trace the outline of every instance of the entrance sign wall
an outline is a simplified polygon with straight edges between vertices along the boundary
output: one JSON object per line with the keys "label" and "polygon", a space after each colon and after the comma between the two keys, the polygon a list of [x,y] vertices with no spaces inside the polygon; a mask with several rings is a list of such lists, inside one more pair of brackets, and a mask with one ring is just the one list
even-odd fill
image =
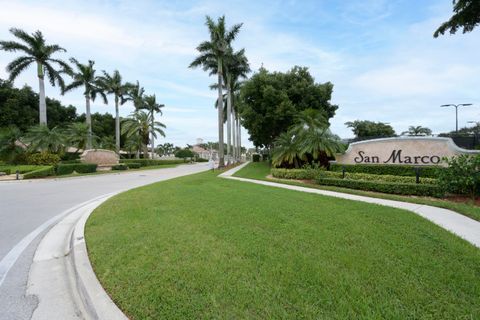
{"label": "entrance sign wall", "polygon": [[451,138],[439,137],[401,137],[397,138],[384,138],[351,143],[345,153],[336,155],[336,164],[376,164],[399,165],[404,165],[427,166],[438,165],[447,166],[442,159],[447,156],[448,158],[462,154],[479,154],[480,151],[474,150],[469,150],[458,147]]}

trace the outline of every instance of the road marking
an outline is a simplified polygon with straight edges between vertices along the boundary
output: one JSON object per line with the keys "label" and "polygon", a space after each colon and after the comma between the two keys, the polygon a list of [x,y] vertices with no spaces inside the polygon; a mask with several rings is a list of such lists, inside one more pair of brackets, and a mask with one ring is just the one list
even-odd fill
{"label": "road marking", "polygon": [[97,200],[106,196],[110,195],[111,193],[106,194],[84,202],[64,211],[61,213],[51,218],[38,227],[33,231],[26,236],[11,249],[7,254],[0,262],[0,287],[1,287],[8,273],[23,252],[28,246],[37,236],[48,228],[63,217],[74,211],[79,208]]}

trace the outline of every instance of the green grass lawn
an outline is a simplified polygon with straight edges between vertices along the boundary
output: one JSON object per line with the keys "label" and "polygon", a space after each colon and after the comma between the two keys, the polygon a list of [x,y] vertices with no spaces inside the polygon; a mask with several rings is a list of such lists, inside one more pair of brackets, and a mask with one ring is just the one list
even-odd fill
{"label": "green grass lawn", "polygon": [[219,178],[212,171],[149,185],[123,193],[109,200],[96,210],[87,222],[86,237],[90,258],[99,279],[117,305],[132,319],[474,319],[480,318],[480,251],[465,241],[412,213],[397,209]]}
{"label": "green grass lawn", "polygon": [[21,174],[33,171],[35,170],[44,169],[50,166],[36,165],[0,165],[0,171],[11,169],[11,174],[15,174],[17,170],[18,170],[20,174]]}
{"label": "green grass lawn", "polygon": [[301,182],[288,180],[284,179],[266,178],[270,173],[270,168],[268,162],[257,162],[253,163],[250,163],[245,167],[238,171],[234,176],[252,179],[278,182],[286,184],[301,186],[324,190],[335,191],[345,193],[372,197],[393,200],[402,201],[439,207],[455,211],[471,218],[480,222],[480,207],[470,203],[456,202],[434,198],[395,195],[375,192],[366,191],[330,186],[325,186],[314,184],[306,184]]}
{"label": "green grass lawn", "polygon": [[97,171],[96,172],[88,173],[77,173],[75,172],[71,174],[66,175],[54,176],[50,176],[47,178],[65,178],[83,176],[101,175],[106,174],[124,173],[131,172],[150,170],[161,169],[172,168],[178,166],[178,164],[167,164],[163,165],[158,165],[142,167],[136,169],[120,170]]}

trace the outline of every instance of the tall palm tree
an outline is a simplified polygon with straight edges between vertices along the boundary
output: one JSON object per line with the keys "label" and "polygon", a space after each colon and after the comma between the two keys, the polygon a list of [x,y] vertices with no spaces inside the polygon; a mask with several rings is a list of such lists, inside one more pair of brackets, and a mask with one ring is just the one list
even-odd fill
{"label": "tall palm tree", "polygon": [[153,121],[153,128],[152,125],[151,115],[149,113],[139,110],[141,111],[136,111],[131,114],[130,117],[124,119],[123,122],[122,133],[126,135],[127,138],[138,138],[138,140],[141,145],[139,149],[143,150],[144,157],[148,159],[148,150],[147,146],[149,142],[150,137],[150,133],[152,133],[152,137],[156,138],[158,133],[164,138],[165,134],[163,130],[166,126],[158,121]]}
{"label": "tall palm tree", "polygon": [[98,93],[101,97],[106,105],[108,102],[105,94],[101,87],[98,77],[95,76],[94,61],[90,60],[89,59],[88,64],[80,64],[75,58],[71,58],[70,61],[76,67],[76,71],[72,71],[70,74],[73,79],[73,82],[66,86],[63,91],[63,94],[72,90],[84,86],[84,95],[86,103],[86,123],[88,127],[88,139],[85,147],[88,149],[92,149],[92,124],[90,106],[90,101],[94,101]]}
{"label": "tall palm tree", "polygon": [[143,102],[143,108],[147,110],[148,110],[151,121],[150,129],[151,133],[151,137],[150,141],[151,145],[151,155],[152,159],[154,158],[155,148],[154,136],[155,120],[155,113],[160,113],[160,115],[164,115],[161,109],[166,105],[157,103],[155,94],[153,95],[148,95],[144,97]]}
{"label": "tall palm tree", "polygon": [[[55,53],[67,51],[65,49],[56,44],[50,45],[46,44],[45,39],[40,31],[30,34],[20,29],[15,28],[11,28],[10,33],[23,42],[7,41],[0,41],[0,49],[9,52],[21,52],[25,54],[17,58],[8,64],[6,69],[10,74],[9,78],[12,81],[16,79],[18,75],[28,68],[31,64],[36,63],[37,69],[37,74],[39,81],[39,123],[47,125],[47,115],[44,79],[46,75],[52,86],[55,86],[56,82],[63,90],[64,86],[64,81],[61,75],[61,71],[71,71],[70,66],[63,61],[52,57]],[[56,67],[63,69],[59,71]]]}
{"label": "tall palm tree", "polygon": [[115,123],[115,130],[116,152],[119,153],[120,151],[120,125],[119,106],[124,104],[126,101],[127,95],[131,88],[131,85],[128,83],[124,83],[120,74],[118,70],[115,70],[112,75],[109,74],[105,71],[103,71],[103,76],[99,77],[99,85],[106,93],[114,95],[115,109],[116,114]]}
{"label": "tall palm tree", "polygon": [[136,111],[137,110],[144,108],[144,96],[145,92],[144,88],[140,86],[139,81],[136,81],[136,84],[132,84],[130,85],[130,89],[125,100],[128,101],[132,101]]}
{"label": "tall palm tree", "polygon": [[224,158],[223,143],[224,139],[223,134],[223,94],[222,90],[223,62],[228,50],[236,36],[239,32],[242,24],[237,24],[227,31],[225,23],[225,16],[219,17],[216,23],[208,16],[206,18],[206,25],[208,28],[210,35],[210,40],[202,42],[196,49],[201,53],[190,65],[191,68],[202,66],[205,71],[210,70],[212,75],[211,62],[215,60],[217,68],[216,72],[218,81],[218,121],[219,143],[219,166],[224,167]]}

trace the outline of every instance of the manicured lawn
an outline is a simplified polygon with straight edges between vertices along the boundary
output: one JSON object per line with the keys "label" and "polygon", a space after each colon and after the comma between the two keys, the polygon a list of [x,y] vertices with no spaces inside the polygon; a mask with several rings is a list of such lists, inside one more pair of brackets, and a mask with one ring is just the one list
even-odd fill
{"label": "manicured lawn", "polygon": [[213,171],[158,183],[126,192],[111,199],[96,210],[87,222],[86,239],[91,261],[101,282],[116,303],[132,319],[433,319],[478,319],[480,315],[480,251],[468,243],[410,212],[379,206],[218,178]]}
{"label": "manicured lawn", "polygon": [[32,171],[42,169],[49,167],[50,166],[34,165],[0,165],[0,171],[11,169],[11,174],[15,174],[18,169],[20,174],[21,174]]}
{"label": "manicured lawn", "polygon": [[99,171],[90,173],[76,173],[65,175],[47,177],[50,178],[64,178],[82,176],[86,176],[97,175],[121,173],[140,171],[159,169],[173,168],[174,167],[178,166],[178,164],[167,164],[163,165],[159,165],[142,167],[136,169],[120,170]]}
{"label": "manicured lawn", "polygon": [[295,185],[324,190],[334,191],[351,194],[360,195],[378,198],[401,201],[434,206],[452,210],[469,217],[480,222],[480,207],[468,203],[456,202],[434,198],[407,196],[396,195],[345,188],[329,186],[325,186],[314,184],[307,184],[296,181],[275,178],[267,179],[267,177],[270,173],[270,168],[268,162],[257,162],[251,163],[233,175],[239,177],[259,180],[279,182],[286,184]]}

